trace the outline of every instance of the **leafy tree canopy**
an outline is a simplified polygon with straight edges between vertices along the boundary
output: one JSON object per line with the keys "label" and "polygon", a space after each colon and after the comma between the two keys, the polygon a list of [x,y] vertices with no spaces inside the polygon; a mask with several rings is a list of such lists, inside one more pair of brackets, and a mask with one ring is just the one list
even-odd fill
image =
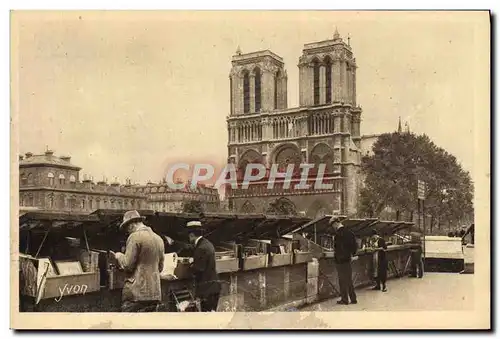
{"label": "leafy tree canopy", "polygon": [[362,171],[365,177],[364,186],[361,191],[360,203],[361,211],[365,216],[378,217],[385,207],[390,207],[401,213],[410,213],[416,210],[417,202],[417,179],[426,182],[426,212],[434,218],[456,222],[473,213],[473,184],[469,173],[463,170],[455,157],[433,143],[428,136],[409,133],[395,133],[381,134],[373,146],[373,154],[362,158]]}

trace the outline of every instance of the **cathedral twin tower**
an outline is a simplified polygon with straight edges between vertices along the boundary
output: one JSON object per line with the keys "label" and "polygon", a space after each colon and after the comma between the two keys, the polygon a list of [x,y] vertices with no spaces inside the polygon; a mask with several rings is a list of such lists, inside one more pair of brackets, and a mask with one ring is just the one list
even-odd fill
{"label": "cathedral twin tower", "polygon": [[253,185],[246,191],[234,190],[229,193],[230,203],[236,211],[245,212],[303,214],[313,217],[323,214],[339,213],[352,215],[356,213],[360,155],[360,122],[361,110],[356,104],[356,62],[350,46],[350,38],[346,44],[336,30],[333,39],[304,45],[303,53],[299,60],[299,107],[287,108],[287,72],[282,58],[268,50],[244,54],[238,49],[232,60],[232,68],[230,74],[230,114],[228,118],[228,160],[243,170],[248,163],[259,162],[269,167],[276,162],[281,168],[291,163],[326,163],[327,178],[334,184],[333,190],[319,191],[313,189],[306,192],[287,189],[264,190],[264,183]]}

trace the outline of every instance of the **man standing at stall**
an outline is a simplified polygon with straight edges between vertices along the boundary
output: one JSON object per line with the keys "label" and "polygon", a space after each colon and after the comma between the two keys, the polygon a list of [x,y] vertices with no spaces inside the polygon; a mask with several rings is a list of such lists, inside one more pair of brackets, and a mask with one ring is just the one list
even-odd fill
{"label": "man standing at stall", "polygon": [[338,304],[349,305],[349,297],[352,304],[357,304],[357,297],[354,288],[352,278],[352,269],[351,262],[357,259],[356,255],[357,249],[357,244],[355,236],[352,232],[344,227],[340,218],[335,216],[330,219],[330,223],[335,230],[334,245],[334,259],[336,264],[340,289],[341,299],[337,301]]}
{"label": "man standing at stall", "polygon": [[216,270],[216,264],[215,249],[212,243],[207,239],[202,236],[201,221],[191,221],[187,223],[189,239],[194,248],[193,255],[194,260],[192,265],[196,286],[195,293],[197,298],[199,298],[201,303],[201,312],[207,312],[216,311],[220,295],[220,291],[221,287]]}
{"label": "man standing at stall", "polygon": [[120,229],[128,234],[125,253],[111,253],[115,258],[119,267],[126,272],[126,277],[122,293],[122,312],[138,312],[155,311],[157,306],[161,300],[161,286],[160,273],[162,272],[164,263],[164,243],[161,237],[155,233],[151,228],[143,224],[144,217],[135,211],[128,211],[124,214],[123,221],[120,225]]}
{"label": "man standing at stall", "polygon": [[387,254],[386,256],[387,245],[384,239],[378,235],[378,231],[374,230],[372,232],[372,238],[374,243],[375,249],[377,252],[377,272],[376,285],[371,289],[376,290],[382,290],[382,292],[386,292],[387,290],[386,286],[388,265]]}

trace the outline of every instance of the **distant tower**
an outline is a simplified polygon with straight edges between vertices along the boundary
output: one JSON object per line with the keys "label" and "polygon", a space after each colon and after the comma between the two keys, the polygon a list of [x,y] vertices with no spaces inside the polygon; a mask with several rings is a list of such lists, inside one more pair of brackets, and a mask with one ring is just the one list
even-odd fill
{"label": "distant tower", "polygon": [[242,54],[239,46],[235,54],[232,59],[232,68],[229,76],[230,80],[231,116],[247,114],[253,114],[287,108],[287,76],[282,58],[268,50],[244,54]]}
{"label": "distant tower", "polygon": [[399,117],[398,128],[398,133],[402,133],[401,118],[402,117]]}

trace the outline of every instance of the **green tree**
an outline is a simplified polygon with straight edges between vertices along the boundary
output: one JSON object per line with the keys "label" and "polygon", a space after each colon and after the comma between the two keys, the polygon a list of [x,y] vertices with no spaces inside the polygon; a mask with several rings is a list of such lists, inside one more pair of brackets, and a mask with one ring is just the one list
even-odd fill
{"label": "green tree", "polygon": [[427,190],[425,203],[426,213],[431,216],[430,228],[443,222],[456,223],[472,213],[473,186],[469,173],[464,171],[458,163],[455,157],[433,143],[428,136],[409,133],[388,133],[380,136],[373,146],[373,154],[362,158],[362,171],[365,177],[364,186],[361,191],[360,202],[360,212],[366,216],[378,218],[385,208],[390,207],[395,210],[397,219],[405,218],[410,221],[417,207],[417,180],[425,181]]}

